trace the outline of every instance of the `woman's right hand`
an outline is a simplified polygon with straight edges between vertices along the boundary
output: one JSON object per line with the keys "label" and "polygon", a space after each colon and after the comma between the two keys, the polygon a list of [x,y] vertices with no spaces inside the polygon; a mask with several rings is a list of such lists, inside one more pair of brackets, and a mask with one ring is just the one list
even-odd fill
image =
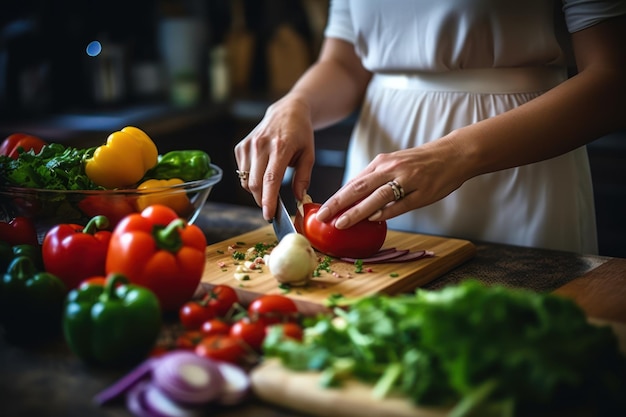
{"label": "woman's right hand", "polygon": [[296,199],[301,199],[309,186],[315,156],[313,131],[310,110],[306,102],[295,94],[289,94],[269,107],[260,123],[242,140],[234,148],[238,170],[242,172],[248,172],[247,178],[241,178],[241,186],[252,194],[256,202],[263,209],[263,217],[267,220],[274,218],[279,192],[287,167],[294,167],[292,187]]}

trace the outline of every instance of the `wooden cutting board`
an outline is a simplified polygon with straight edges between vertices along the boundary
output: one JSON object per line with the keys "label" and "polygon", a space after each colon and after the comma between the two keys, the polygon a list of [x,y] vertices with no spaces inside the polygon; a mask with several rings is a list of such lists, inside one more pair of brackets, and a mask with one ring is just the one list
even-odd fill
{"label": "wooden cutting board", "polygon": [[295,287],[287,291],[283,289],[265,266],[258,272],[249,273],[250,280],[242,281],[235,279],[236,262],[229,251],[229,246],[236,245],[243,252],[258,243],[270,244],[277,241],[272,227],[269,225],[258,229],[209,246],[206,251],[207,259],[202,282],[208,286],[223,284],[228,285],[236,289],[242,302],[246,303],[262,294],[284,294],[295,300],[302,313],[312,313],[323,310],[324,301],[331,295],[338,294],[348,297],[355,297],[378,293],[395,294],[410,291],[431,281],[470,259],[475,255],[476,248],[470,241],[394,231],[389,230],[383,248],[391,248],[417,250],[427,249],[434,252],[435,256],[410,262],[365,265],[364,272],[357,274],[353,264],[337,260],[330,263],[333,274],[324,272],[320,276],[315,278],[305,287]]}

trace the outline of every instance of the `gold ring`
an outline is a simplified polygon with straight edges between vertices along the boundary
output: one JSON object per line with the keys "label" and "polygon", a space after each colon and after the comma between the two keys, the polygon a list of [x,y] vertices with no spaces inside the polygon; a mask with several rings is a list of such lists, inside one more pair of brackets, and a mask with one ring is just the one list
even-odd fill
{"label": "gold ring", "polygon": [[394,180],[387,183],[392,189],[394,196],[394,201],[397,201],[401,199],[405,196],[405,192],[403,188],[399,184],[396,180]]}
{"label": "gold ring", "polygon": [[241,181],[247,181],[249,176],[249,172],[248,171],[244,171],[236,170],[236,172],[238,176]]}

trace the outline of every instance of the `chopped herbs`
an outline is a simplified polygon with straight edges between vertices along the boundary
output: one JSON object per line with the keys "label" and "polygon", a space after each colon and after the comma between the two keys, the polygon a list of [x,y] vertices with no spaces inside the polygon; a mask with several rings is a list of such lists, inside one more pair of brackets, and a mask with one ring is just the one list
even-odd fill
{"label": "chopped herbs", "polygon": [[362,273],[363,271],[363,260],[361,259],[357,259],[354,263],[355,269],[354,273]]}

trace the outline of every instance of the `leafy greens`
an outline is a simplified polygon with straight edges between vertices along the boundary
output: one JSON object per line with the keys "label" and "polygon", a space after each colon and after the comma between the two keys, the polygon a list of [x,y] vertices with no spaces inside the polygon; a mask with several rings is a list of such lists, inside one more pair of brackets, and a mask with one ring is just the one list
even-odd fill
{"label": "leafy greens", "polygon": [[6,156],[0,156],[0,179],[4,185],[28,188],[36,188],[56,190],[90,190],[103,189],[91,181],[84,172],[84,160],[90,157],[96,148],[87,148],[81,149],[70,147],[57,143],[45,145],[40,153],[36,154],[32,151],[20,153],[19,157],[14,160]]}
{"label": "leafy greens", "polygon": [[335,317],[325,315],[309,319],[304,342],[285,341],[276,330],[269,334],[264,345],[265,356],[278,356],[286,367],[296,370],[320,370],[325,386],[340,385],[344,378],[354,377],[374,385],[373,395],[381,399],[393,391],[403,394],[419,405],[451,408],[451,416],[464,416],[479,411],[481,415],[511,416],[521,410],[543,410],[575,404],[595,407],[610,415],[611,410],[624,409],[623,389],[626,384],[626,360],[619,351],[616,337],[610,328],[591,325],[580,308],[573,301],[552,295],[498,286],[488,287],[473,280],[436,291],[417,290],[415,294],[394,296],[378,295],[357,299],[334,299]]}

